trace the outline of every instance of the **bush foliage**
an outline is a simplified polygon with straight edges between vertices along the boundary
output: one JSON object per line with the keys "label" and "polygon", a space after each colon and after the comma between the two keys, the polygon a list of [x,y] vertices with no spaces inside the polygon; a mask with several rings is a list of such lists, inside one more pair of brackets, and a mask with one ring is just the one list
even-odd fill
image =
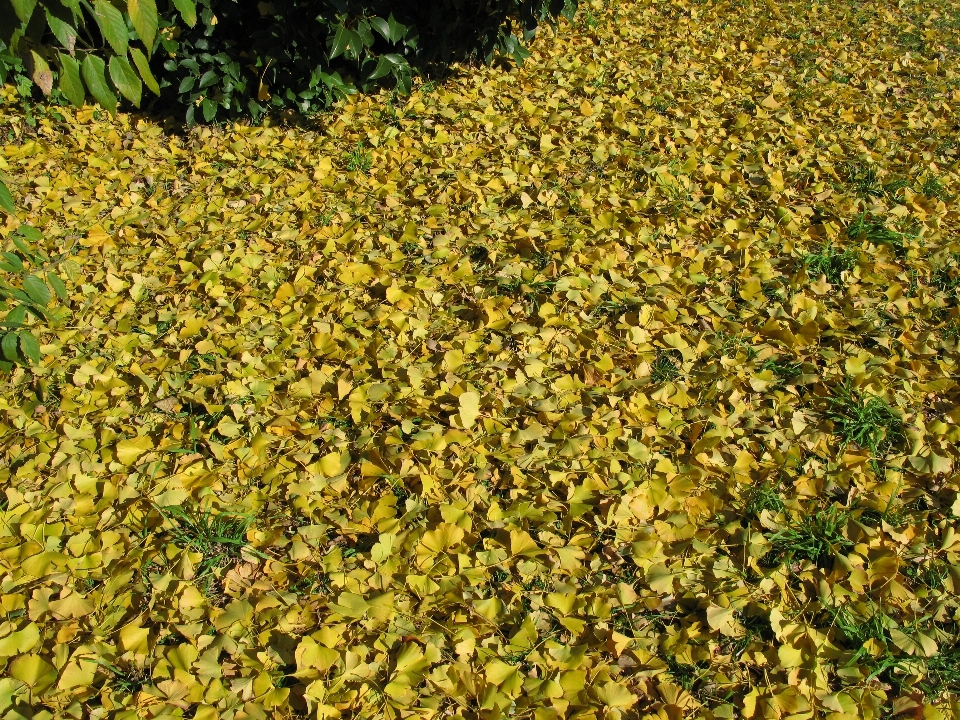
{"label": "bush foliage", "polygon": [[227,0],[131,0],[0,0],[0,82],[15,81],[25,95],[36,87],[46,95],[57,93],[79,107],[88,96],[113,113],[123,99],[139,108],[150,93],[185,109],[187,123],[248,116],[258,119],[271,109],[288,109],[310,114],[349,94],[388,84],[408,94],[413,73],[457,60],[511,60],[521,64],[528,54],[523,45],[544,22],[554,25],[562,13],[572,20],[576,0],[509,0],[418,2],[411,0],[277,0],[256,3]]}

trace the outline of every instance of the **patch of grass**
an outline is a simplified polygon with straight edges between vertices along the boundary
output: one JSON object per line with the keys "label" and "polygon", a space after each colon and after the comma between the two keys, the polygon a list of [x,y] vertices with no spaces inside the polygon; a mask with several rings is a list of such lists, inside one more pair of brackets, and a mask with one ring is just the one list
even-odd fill
{"label": "patch of grass", "polygon": [[735,335],[720,331],[716,336],[720,343],[719,351],[721,355],[729,357],[735,357],[741,350],[745,352],[748,361],[753,360],[756,356],[758,351],[739,335]]}
{"label": "patch of grass", "polygon": [[893,199],[899,191],[910,186],[911,185],[910,181],[903,178],[896,178],[882,185],[883,187],[884,194]]}
{"label": "patch of grass", "polygon": [[939,291],[947,294],[954,293],[960,286],[960,268],[952,265],[943,265],[935,270],[932,274],[931,279],[931,284]]}
{"label": "patch of grass", "polygon": [[329,578],[326,573],[320,571],[316,571],[304,575],[291,582],[287,589],[299,596],[321,593],[326,594],[330,592],[330,585]]}
{"label": "patch of grass", "polygon": [[96,664],[108,670],[113,676],[109,683],[112,689],[124,695],[133,695],[140,691],[143,687],[150,684],[151,678],[151,673],[149,669],[135,666],[125,669],[100,658],[82,657],[83,661]]}
{"label": "patch of grass", "polygon": [[841,642],[855,653],[845,664],[846,668],[859,664],[868,669],[870,678],[881,677],[892,684],[898,684],[898,677],[889,672],[902,664],[903,660],[894,656],[889,637],[889,627],[891,620],[880,610],[875,608],[872,614],[868,616],[855,613],[849,607],[845,606],[837,610],[829,610],[834,613],[833,625],[842,637]]}
{"label": "patch of grass", "polygon": [[216,570],[230,565],[240,559],[242,550],[247,546],[246,534],[254,519],[246,515],[223,513],[216,514],[209,510],[204,510],[191,513],[179,506],[169,506],[158,509],[171,526],[168,532],[173,542],[182,548],[201,553],[203,557],[196,568],[196,578],[203,578],[211,574]]}
{"label": "patch of grass", "polygon": [[905,253],[904,241],[907,235],[889,228],[881,219],[871,216],[864,212],[852,223],[847,228],[847,236],[855,240],[866,240],[875,245],[889,245],[898,257],[903,257]]}
{"label": "patch of grass", "polygon": [[765,481],[765,482],[752,488],[747,494],[746,501],[743,512],[748,518],[757,519],[764,510],[768,510],[775,514],[783,511],[785,506],[782,497],[770,483]]}
{"label": "patch of grass", "polygon": [[837,250],[828,242],[815,252],[807,254],[803,259],[808,275],[819,276],[824,275],[832,285],[842,285],[844,281],[843,274],[852,271],[857,265],[858,255],[853,251],[846,250],[841,252]]}
{"label": "patch of grass", "polygon": [[925,196],[932,199],[947,200],[946,189],[935,175],[929,173],[925,175],[920,183],[920,192]]}
{"label": "patch of grass", "polygon": [[901,33],[898,39],[898,44],[912,52],[923,54],[926,48],[926,42],[922,35],[918,32],[911,31],[907,31]]}
{"label": "patch of grass", "polygon": [[591,317],[601,319],[614,319],[619,317],[630,310],[632,303],[628,301],[608,296],[603,298],[590,312]]}
{"label": "patch of grass", "polygon": [[663,198],[663,205],[670,215],[676,217],[691,199],[690,195],[686,187],[682,184],[680,180],[667,174],[657,173],[654,180],[654,184],[658,192]]}
{"label": "patch of grass", "polygon": [[680,376],[681,370],[676,357],[672,352],[660,351],[656,356],[651,366],[651,380],[655,383],[661,383],[674,380]]}
{"label": "patch of grass", "polygon": [[356,429],[352,418],[348,417],[339,417],[331,415],[328,415],[318,418],[321,424],[329,423],[334,428],[339,430],[348,431]]}
{"label": "patch of grass", "polygon": [[879,610],[866,618],[857,615],[849,607],[844,606],[835,614],[834,625],[843,636],[852,649],[856,649],[859,654],[865,651],[862,646],[870,640],[875,640],[885,646],[887,645],[887,619]]}
{"label": "patch of grass", "polygon": [[696,685],[706,673],[709,667],[708,663],[700,662],[694,665],[691,665],[679,662],[675,657],[666,657],[667,668],[667,672],[675,683],[689,692],[694,690]]}
{"label": "patch of grass", "polygon": [[556,284],[555,280],[547,280],[526,282],[521,278],[514,278],[506,282],[501,283],[499,287],[502,292],[507,295],[516,296],[520,297],[524,300],[533,304],[534,308],[539,308],[539,296],[551,294]]}
{"label": "patch of grass", "polygon": [[366,173],[372,168],[372,154],[364,150],[362,142],[358,142],[356,148],[347,154],[347,170],[351,172],[357,172]]}
{"label": "patch of grass", "polygon": [[769,370],[775,375],[780,382],[788,383],[798,378],[802,373],[802,366],[799,362],[788,360],[782,360],[778,358],[770,358],[759,366],[762,371]]}
{"label": "patch of grass", "polygon": [[948,694],[955,696],[960,692],[960,643],[956,643],[950,647],[943,649],[935,655],[927,659],[925,663],[925,675],[916,685],[928,698],[938,698]]}
{"label": "patch of grass", "polygon": [[783,289],[781,281],[775,279],[762,284],[762,293],[770,302],[782,303],[784,300]]}
{"label": "patch of grass", "polygon": [[738,611],[736,617],[743,627],[745,631],[742,636],[728,639],[727,649],[732,655],[734,659],[738,659],[751,644],[756,642],[767,643],[775,638],[769,618],[765,615]]}
{"label": "patch of grass", "polygon": [[580,28],[590,30],[596,29],[599,25],[599,23],[589,6],[585,6],[583,14],[579,22]]}
{"label": "patch of grass", "polygon": [[920,562],[908,561],[902,564],[901,573],[912,582],[914,586],[922,586],[934,592],[939,591],[944,585],[949,577],[950,571],[949,565],[945,562],[936,558],[923,558]]}
{"label": "patch of grass", "polygon": [[666,116],[671,108],[673,107],[673,103],[669,98],[659,95],[658,95],[653,98],[651,105],[651,109],[659,115]]}
{"label": "patch of grass", "polygon": [[960,320],[952,320],[942,331],[942,335],[945,340],[960,340]]}
{"label": "patch of grass", "polygon": [[765,557],[765,564],[774,566],[783,562],[798,560],[808,560],[825,567],[835,555],[852,549],[854,543],[843,534],[850,516],[849,509],[834,505],[826,509],[818,511],[812,516],[807,516],[778,531],[768,538],[772,546]]}
{"label": "patch of grass", "polygon": [[[864,198],[877,197],[883,197],[885,194],[885,189],[879,180],[876,168],[871,165],[866,165],[858,163],[852,163],[847,166],[847,181],[857,196]],[[849,79],[842,81],[846,83]]]}
{"label": "patch of grass", "polygon": [[902,419],[881,397],[859,394],[846,382],[838,387],[828,400],[829,406],[826,417],[833,422],[834,431],[841,441],[841,450],[852,443],[865,450],[869,450],[876,460],[882,458],[905,441]]}

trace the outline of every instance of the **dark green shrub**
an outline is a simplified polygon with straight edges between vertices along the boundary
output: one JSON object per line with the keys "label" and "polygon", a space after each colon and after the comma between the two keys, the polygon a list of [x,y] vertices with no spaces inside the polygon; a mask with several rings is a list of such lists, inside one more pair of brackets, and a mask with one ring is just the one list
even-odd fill
{"label": "dark green shrub", "polygon": [[22,89],[34,84],[47,96],[56,91],[79,106],[88,94],[113,113],[120,97],[139,107],[144,98],[144,88],[162,97],[163,107],[183,107],[187,123],[250,116],[257,120],[270,109],[288,109],[311,115],[346,95],[388,84],[407,94],[415,71],[427,73],[453,61],[506,59],[520,64],[528,54],[522,43],[532,38],[537,27],[546,22],[554,27],[561,14],[572,19],[577,0],[438,0],[429,4],[410,0],[162,0],[53,0],[0,0],[0,81],[14,80]]}

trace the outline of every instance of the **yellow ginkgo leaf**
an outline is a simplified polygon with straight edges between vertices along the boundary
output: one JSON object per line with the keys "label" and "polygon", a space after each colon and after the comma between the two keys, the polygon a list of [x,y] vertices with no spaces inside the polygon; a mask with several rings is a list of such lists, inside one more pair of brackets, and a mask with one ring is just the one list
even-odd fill
{"label": "yellow ginkgo leaf", "polygon": [[122,440],[116,444],[116,455],[117,459],[121,464],[129,466],[136,462],[143,454],[154,448],[153,440],[148,436],[136,436],[138,437]]}

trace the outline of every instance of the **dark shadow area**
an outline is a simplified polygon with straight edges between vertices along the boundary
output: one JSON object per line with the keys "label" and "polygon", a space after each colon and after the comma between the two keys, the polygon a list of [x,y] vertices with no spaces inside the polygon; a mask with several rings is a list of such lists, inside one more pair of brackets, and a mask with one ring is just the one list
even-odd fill
{"label": "dark shadow area", "polygon": [[191,28],[180,22],[161,32],[161,46],[151,63],[162,93],[147,106],[154,111],[176,110],[185,113],[188,124],[247,116],[257,119],[268,111],[291,110],[310,116],[347,94],[374,90],[385,85],[408,93],[415,75],[431,81],[445,79],[453,62],[522,62],[527,55],[521,41],[532,39],[539,25],[554,23],[562,11],[571,17],[576,4],[568,0],[435,0],[427,3],[408,0],[275,0],[266,3],[249,0],[199,0],[197,23]]}

